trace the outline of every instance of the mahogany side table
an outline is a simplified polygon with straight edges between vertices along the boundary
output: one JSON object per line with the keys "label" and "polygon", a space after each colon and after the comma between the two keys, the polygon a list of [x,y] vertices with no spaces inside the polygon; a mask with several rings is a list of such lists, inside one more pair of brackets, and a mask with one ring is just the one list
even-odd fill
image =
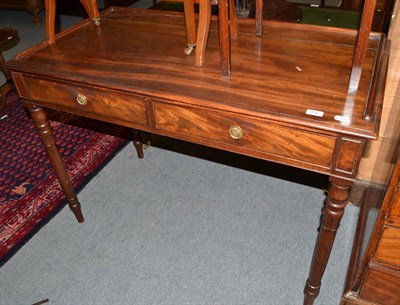
{"label": "mahogany side table", "polygon": [[[329,175],[330,184],[304,294],[304,304],[311,305],[319,293],[321,281],[358,167],[366,142],[375,139],[378,133],[387,66],[389,44],[383,35],[376,33],[369,35],[364,63],[357,92],[349,95],[348,89],[358,31],[279,22],[265,22],[262,36],[254,35],[254,21],[241,19],[239,23],[240,35],[231,45],[232,63],[235,73],[229,78],[220,77],[218,25],[212,21],[208,45],[208,61],[201,67],[196,67],[180,48],[186,41],[183,14],[157,11],[114,8],[99,13],[94,9],[89,11],[90,18],[57,35],[51,30],[52,18],[46,20],[50,27],[47,40],[23,52],[5,65],[10,72],[22,101],[31,112],[34,123],[65,193],[71,208],[79,222],[83,221],[81,207],[64,167],[43,108],[51,108],[105,121],[147,132],[166,136]],[[365,114],[368,109],[371,115],[366,119]]]}

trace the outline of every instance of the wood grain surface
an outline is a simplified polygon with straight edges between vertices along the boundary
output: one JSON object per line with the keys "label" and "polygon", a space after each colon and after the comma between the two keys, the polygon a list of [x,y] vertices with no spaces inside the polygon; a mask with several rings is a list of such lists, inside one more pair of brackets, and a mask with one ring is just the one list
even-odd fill
{"label": "wood grain surface", "polygon": [[[232,41],[232,75],[228,79],[220,76],[217,26],[213,19],[207,51],[207,62],[201,67],[194,66],[194,57],[184,55],[182,49],[187,44],[183,15],[126,9],[103,12],[99,28],[87,20],[58,36],[54,44],[43,43],[34,50],[29,50],[7,65],[11,70],[68,79],[72,81],[137,93],[230,111],[291,123],[371,138],[375,138],[379,122],[379,115],[369,122],[363,119],[364,106],[368,99],[370,86],[374,77],[374,70],[381,35],[371,35],[358,95],[350,96],[347,92],[357,31],[282,23],[264,22],[265,34],[260,37],[254,35],[254,22],[240,19],[238,40]],[[307,110],[323,111],[323,118],[307,114]],[[382,102],[378,100],[375,108],[378,113]]]}

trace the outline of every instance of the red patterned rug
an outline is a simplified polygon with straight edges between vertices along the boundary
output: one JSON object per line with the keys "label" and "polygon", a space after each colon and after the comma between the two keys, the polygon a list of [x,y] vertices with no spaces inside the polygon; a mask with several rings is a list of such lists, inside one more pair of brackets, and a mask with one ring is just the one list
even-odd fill
{"label": "red patterned rug", "polygon": [[[0,126],[1,130],[0,149],[0,267],[14,254],[42,227],[58,212],[66,205],[66,201],[56,178],[31,120],[15,94],[10,94],[6,108],[0,114]],[[56,112],[50,112],[49,116],[55,137],[75,190],[79,190],[109,161],[129,142],[117,136],[110,135],[110,130],[119,135],[124,134],[124,130],[115,126]],[[72,217],[70,221],[76,221]]]}

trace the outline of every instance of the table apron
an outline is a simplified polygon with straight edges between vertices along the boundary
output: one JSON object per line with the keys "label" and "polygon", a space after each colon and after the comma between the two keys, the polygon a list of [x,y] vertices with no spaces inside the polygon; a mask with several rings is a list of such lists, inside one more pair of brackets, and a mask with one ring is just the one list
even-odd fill
{"label": "table apron", "polygon": [[366,140],[361,138],[323,131],[302,126],[288,125],[269,120],[230,111],[219,109],[213,109],[198,105],[180,103],[138,94],[123,92],[68,82],[63,82],[44,79],[18,74],[13,74],[15,84],[22,99],[27,103],[64,111],[121,125],[233,152],[350,180],[355,179]]}

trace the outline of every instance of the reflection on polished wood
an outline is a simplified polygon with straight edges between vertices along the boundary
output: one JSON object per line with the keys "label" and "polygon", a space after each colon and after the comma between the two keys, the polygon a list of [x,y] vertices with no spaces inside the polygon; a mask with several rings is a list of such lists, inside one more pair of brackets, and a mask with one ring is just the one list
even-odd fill
{"label": "reflection on polished wood", "polygon": [[338,228],[346,206],[350,189],[353,183],[349,181],[331,177],[330,181],[331,183],[327,198],[326,199],[319,233],[314,251],[313,260],[311,264],[310,273],[304,291],[305,294],[304,305],[313,304],[314,299],[318,296],[321,284],[321,277],[320,275],[324,273]]}
{"label": "reflection on polished wood", "polygon": [[[194,66],[193,59],[183,54],[182,47],[186,40],[183,14],[118,8],[102,11],[100,23],[87,20],[56,36],[48,35],[48,40],[22,53],[15,59],[6,64],[12,76],[23,102],[31,107],[47,107],[105,121],[148,132],[183,140],[329,175],[331,183],[305,291],[305,304],[311,305],[318,294],[319,287],[346,203],[349,190],[355,178],[366,141],[376,138],[379,126],[383,87],[380,80],[386,76],[387,53],[384,36],[377,34],[371,34],[357,94],[348,95],[348,85],[357,35],[356,31],[286,23],[264,22],[265,32],[261,38],[254,35],[255,20],[239,20],[240,34],[231,47],[233,73],[230,78],[222,78],[220,72],[218,24],[212,19],[208,47],[208,59],[201,68]],[[374,115],[368,120],[364,120],[365,107],[369,100],[373,102]],[[61,168],[62,161],[54,150],[49,156]],[[45,123],[41,115],[40,124],[36,124],[39,131]],[[377,87],[372,98],[370,89],[373,84]]]}

